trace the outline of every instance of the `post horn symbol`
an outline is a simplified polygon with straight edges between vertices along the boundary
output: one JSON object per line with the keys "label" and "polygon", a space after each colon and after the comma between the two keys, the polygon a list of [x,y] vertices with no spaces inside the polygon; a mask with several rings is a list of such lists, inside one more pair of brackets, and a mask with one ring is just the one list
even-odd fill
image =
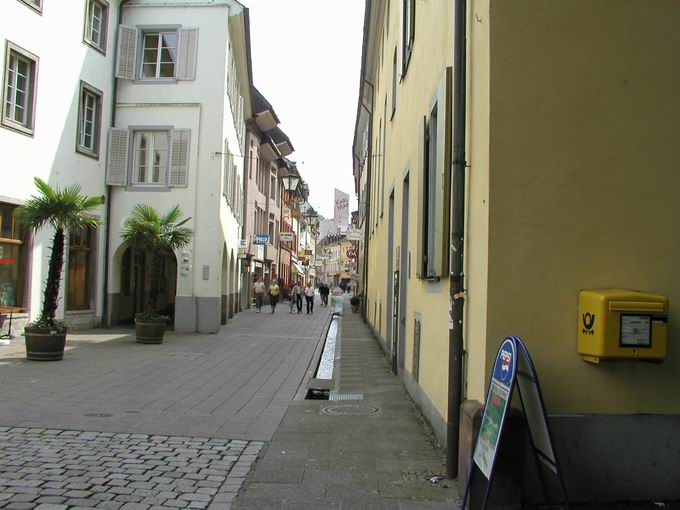
{"label": "post horn symbol", "polygon": [[592,330],[595,322],[595,315],[590,313],[587,313],[583,315],[583,324],[585,329],[588,330]]}

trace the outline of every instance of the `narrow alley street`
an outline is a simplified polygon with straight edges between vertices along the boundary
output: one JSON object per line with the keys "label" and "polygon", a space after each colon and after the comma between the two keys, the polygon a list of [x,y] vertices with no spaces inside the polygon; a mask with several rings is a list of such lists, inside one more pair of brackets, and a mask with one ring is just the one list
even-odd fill
{"label": "narrow alley street", "polygon": [[[339,383],[331,397],[343,401],[301,400],[301,387],[330,319],[329,308],[318,307],[315,314],[290,314],[285,303],[272,315],[266,306],[261,315],[246,310],[215,335],[168,333],[163,345],[138,345],[128,330],[97,330],[73,334],[62,363],[32,363],[25,360],[20,337],[0,354],[0,508],[56,510],[92,507],[118,510],[178,508],[228,509],[235,497],[239,508],[449,508],[455,498],[453,490],[428,480],[443,470],[439,454],[400,382],[392,376],[379,348],[358,316],[348,312],[341,323]],[[342,416],[344,405],[375,410],[368,416]]]}

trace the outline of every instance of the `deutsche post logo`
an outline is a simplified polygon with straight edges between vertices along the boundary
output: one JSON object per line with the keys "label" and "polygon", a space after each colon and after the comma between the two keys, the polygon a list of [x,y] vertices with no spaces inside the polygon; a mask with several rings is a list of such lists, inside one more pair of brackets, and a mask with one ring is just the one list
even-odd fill
{"label": "deutsche post logo", "polygon": [[583,327],[582,333],[586,335],[594,335],[595,315],[590,313],[586,313],[582,315]]}

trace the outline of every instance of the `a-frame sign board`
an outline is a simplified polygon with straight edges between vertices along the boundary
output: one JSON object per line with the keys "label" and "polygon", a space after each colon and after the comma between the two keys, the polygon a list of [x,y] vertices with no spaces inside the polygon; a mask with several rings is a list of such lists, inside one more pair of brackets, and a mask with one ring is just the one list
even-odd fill
{"label": "a-frame sign board", "polygon": [[484,412],[467,482],[461,509],[465,510],[476,468],[488,479],[482,503],[482,510],[487,508],[490,495],[497,455],[506,418],[507,410],[510,405],[514,389],[517,389],[528,426],[530,440],[544,496],[548,500],[547,490],[541,467],[541,463],[559,479],[566,508],[570,508],[563,478],[556,453],[537,374],[532,360],[524,342],[519,337],[513,336],[506,338],[501,345],[496,358],[484,408]]}

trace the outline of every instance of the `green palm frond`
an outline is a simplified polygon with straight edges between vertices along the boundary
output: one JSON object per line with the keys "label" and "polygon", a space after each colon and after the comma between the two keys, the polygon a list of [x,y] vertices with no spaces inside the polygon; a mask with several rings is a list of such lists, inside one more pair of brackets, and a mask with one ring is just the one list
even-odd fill
{"label": "green palm frond", "polygon": [[69,229],[74,228],[94,228],[101,222],[90,216],[95,208],[104,203],[104,197],[91,197],[82,195],[80,185],[75,184],[62,189],[51,186],[41,179],[36,177],[34,181],[39,192],[38,196],[33,196],[22,206],[15,211],[16,217],[21,224],[35,231],[39,230],[48,225],[57,228]]}
{"label": "green palm frond", "polygon": [[179,206],[175,206],[166,213],[162,215],[154,208],[146,204],[137,204],[133,209],[130,216],[125,220],[120,234],[124,242],[143,249],[152,251],[161,250],[173,251],[182,248],[190,243],[194,231],[183,226],[190,218],[180,220],[182,213]]}

